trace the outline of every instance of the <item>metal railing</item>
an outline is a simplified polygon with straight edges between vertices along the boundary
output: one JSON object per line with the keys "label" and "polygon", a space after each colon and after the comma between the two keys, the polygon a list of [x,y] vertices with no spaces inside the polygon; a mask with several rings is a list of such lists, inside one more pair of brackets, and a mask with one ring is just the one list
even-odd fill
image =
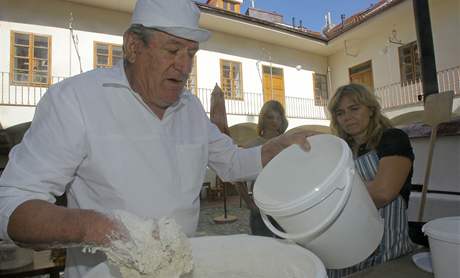
{"label": "metal railing", "polygon": [[[420,81],[409,83],[395,83],[380,87],[375,89],[375,93],[379,98],[383,109],[393,109],[403,106],[421,103],[423,94],[422,85]],[[38,87],[23,85],[12,84],[9,79],[10,75],[8,72],[1,72],[0,79],[0,105],[17,106],[36,106],[38,102],[47,90],[47,87]],[[325,106],[320,105],[316,105],[314,99],[286,96],[285,101],[286,115],[290,118],[313,119],[327,119]],[[244,92],[241,100],[226,99],[226,112],[230,115],[257,115],[264,102],[263,93],[248,92]],[[456,96],[460,96],[460,66],[438,72],[438,86],[440,92],[452,90]],[[210,113],[210,101],[212,89],[204,88],[198,88],[197,95],[204,107],[206,112]],[[59,76],[53,76],[51,84],[54,84],[66,78]]]}
{"label": "metal railing", "polygon": [[[314,119],[326,119],[325,107],[315,105],[314,99],[285,96],[285,102],[286,116],[289,118]],[[257,116],[264,102],[264,98],[262,93],[246,92],[242,92],[242,99],[225,99],[226,113],[230,115],[252,115]],[[197,96],[201,101],[206,112],[210,112],[211,97],[212,89],[199,88],[197,91]]]}
{"label": "metal railing", "polygon": [[[36,106],[48,87],[37,87],[22,85],[11,84],[9,78],[10,76],[8,72],[2,72],[0,78],[0,105],[7,106]],[[324,107],[320,106],[316,106],[314,100],[306,98],[286,97],[285,100],[287,117],[292,118],[317,119],[326,119]],[[235,100],[231,99],[226,99],[226,112],[230,115],[258,115],[264,101],[262,93],[244,92],[242,99]],[[206,112],[210,113],[210,101],[212,89],[202,88],[197,88],[197,96],[202,103]],[[66,78],[64,77],[52,77],[52,84],[56,83]]]}
{"label": "metal railing", "polygon": [[[374,92],[379,98],[383,109],[388,109],[397,108],[402,106],[411,105],[419,103],[423,104],[423,95],[422,84],[420,80],[414,82],[400,83],[400,82],[391,84],[376,88]],[[455,96],[460,96],[460,66],[455,67],[440,71],[437,74],[439,92],[450,91],[454,91]]]}
{"label": "metal railing", "polygon": [[[48,88],[48,86],[32,86],[29,84],[17,84],[10,82],[10,73],[6,72],[1,72],[0,79],[0,105],[13,106],[36,106],[37,104]],[[66,78],[61,76],[53,76],[51,79],[51,84],[54,84]]]}

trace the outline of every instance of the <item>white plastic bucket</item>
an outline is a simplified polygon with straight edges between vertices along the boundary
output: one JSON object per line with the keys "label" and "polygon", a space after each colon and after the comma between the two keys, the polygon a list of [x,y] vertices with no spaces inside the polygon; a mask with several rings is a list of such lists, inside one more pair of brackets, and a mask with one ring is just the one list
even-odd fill
{"label": "white plastic bucket", "polygon": [[[355,169],[351,151],[345,141],[333,135],[317,135],[308,138],[312,148],[309,152],[305,152],[296,145],[288,147],[273,159],[263,170],[258,177],[254,189],[254,196],[255,202],[260,209],[263,220],[269,229],[280,237],[293,240],[315,253],[323,262],[327,268],[334,269],[344,268],[359,263],[365,259],[376,249],[380,242],[383,234],[383,222],[360,177]],[[266,215],[272,216],[286,232],[281,232],[271,225]]]}
{"label": "white plastic bucket", "polygon": [[436,278],[447,278],[460,277],[460,216],[456,216],[454,217],[449,217],[441,218],[430,221],[422,227],[422,230],[428,237],[430,248],[433,271]]}

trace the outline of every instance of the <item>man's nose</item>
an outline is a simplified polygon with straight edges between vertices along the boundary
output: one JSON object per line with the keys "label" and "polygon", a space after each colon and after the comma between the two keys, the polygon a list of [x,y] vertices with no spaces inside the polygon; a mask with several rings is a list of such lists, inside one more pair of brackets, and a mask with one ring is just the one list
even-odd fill
{"label": "man's nose", "polygon": [[189,74],[191,70],[193,63],[193,58],[192,58],[186,53],[181,53],[176,56],[174,67],[177,70],[182,74]]}

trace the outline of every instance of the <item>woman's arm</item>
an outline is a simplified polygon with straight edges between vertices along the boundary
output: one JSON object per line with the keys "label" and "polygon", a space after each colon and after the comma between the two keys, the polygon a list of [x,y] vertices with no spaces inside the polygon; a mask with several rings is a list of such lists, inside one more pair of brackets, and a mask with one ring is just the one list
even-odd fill
{"label": "woman's arm", "polygon": [[395,155],[391,156],[386,156],[380,159],[377,173],[374,180],[368,183],[367,189],[377,208],[380,208],[386,205],[395,199],[399,194],[408,176],[412,166],[412,162],[408,157]]}

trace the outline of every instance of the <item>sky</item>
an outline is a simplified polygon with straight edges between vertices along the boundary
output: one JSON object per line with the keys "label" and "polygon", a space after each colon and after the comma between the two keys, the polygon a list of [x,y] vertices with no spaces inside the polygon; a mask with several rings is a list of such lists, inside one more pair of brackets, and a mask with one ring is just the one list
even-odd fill
{"label": "sky", "polygon": [[[336,24],[341,22],[341,14],[345,14],[346,18],[360,11],[367,9],[370,5],[378,2],[378,0],[255,0],[255,8],[268,11],[274,11],[283,15],[284,24],[292,24],[292,17],[295,17],[296,25],[298,25],[300,20],[302,20],[302,26],[314,31],[321,31],[325,24],[325,20],[324,17],[328,11],[331,12],[332,22]],[[241,9],[241,13],[245,13],[247,9],[251,4],[251,0],[244,0],[243,5]],[[198,0],[198,2],[206,3],[206,0]]]}

